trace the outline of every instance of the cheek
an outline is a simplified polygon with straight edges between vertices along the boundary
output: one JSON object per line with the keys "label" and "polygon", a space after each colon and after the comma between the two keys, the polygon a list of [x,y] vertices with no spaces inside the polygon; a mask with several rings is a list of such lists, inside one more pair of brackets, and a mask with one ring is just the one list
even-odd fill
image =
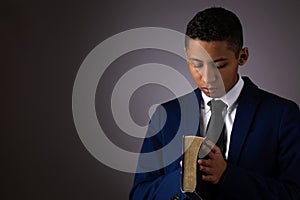
{"label": "cheek", "polygon": [[237,76],[237,69],[231,68],[233,69],[222,71],[220,69],[220,73],[223,83],[225,86],[226,87],[230,86]]}
{"label": "cheek", "polygon": [[225,73],[220,73],[222,80],[223,84],[225,87],[226,88],[228,84],[228,82],[230,79],[230,78],[229,74]]}
{"label": "cheek", "polygon": [[195,82],[199,82],[201,80],[201,76],[199,72],[195,69],[194,68],[194,67],[189,66],[189,70],[192,76],[195,81]]}
{"label": "cheek", "polygon": [[227,74],[220,71],[220,75],[223,81],[225,81],[227,78]]}

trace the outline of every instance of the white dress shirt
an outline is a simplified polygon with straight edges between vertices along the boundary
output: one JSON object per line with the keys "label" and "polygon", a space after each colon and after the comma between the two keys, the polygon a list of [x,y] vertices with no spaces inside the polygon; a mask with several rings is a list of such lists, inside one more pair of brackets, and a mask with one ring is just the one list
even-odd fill
{"label": "white dress shirt", "polygon": [[[216,100],[219,99],[226,103],[227,107],[227,112],[225,113],[225,117],[224,119],[226,127],[227,139],[225,156],[227,159],[229,150],[230,138],[234,120],[235,118],[237,106],[237,100],[240,94],[244,84],[244,82],[240,76],[239,74],[238,81],[231,90],[226,93],[223,97],[219,98],[215,98]],[[210,97],[206,96],[204,92],[202,92],[203,101],[203,105],[201,105],[201,114],[200,112],[201,118],[201,124],[200,128],[203,137],[205,135],[209,120],[211,116],[211,110],[209,105],[207,104],[213,99]]]}

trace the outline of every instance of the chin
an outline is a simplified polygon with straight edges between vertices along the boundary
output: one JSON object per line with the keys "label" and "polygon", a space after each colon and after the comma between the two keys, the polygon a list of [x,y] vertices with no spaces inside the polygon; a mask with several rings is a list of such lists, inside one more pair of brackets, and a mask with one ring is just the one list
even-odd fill
{"label": "chin", "polygon": [[219,98],[225,95],[227,93],[224,91],[217,91],[212,93],[206,94],[206,95],[212,98]]}

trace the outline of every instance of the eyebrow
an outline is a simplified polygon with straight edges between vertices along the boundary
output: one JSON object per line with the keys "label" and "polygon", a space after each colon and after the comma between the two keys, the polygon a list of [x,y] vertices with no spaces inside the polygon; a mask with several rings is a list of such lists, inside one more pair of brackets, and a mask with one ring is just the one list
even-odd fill
{"label": "eyebrow", "polygon": [[[219,62],[229,60],[226,58],[219,58],[212,61],[216,63],[217,62]],[[199,62],[203,62],[203,61],[196,58],[191,58],[189,59],[195,61]]]}
{"label": "eyebrow", "polygon": [[216,62],[219,62],[229,60],[226,58],[219,58],[212,61]]}

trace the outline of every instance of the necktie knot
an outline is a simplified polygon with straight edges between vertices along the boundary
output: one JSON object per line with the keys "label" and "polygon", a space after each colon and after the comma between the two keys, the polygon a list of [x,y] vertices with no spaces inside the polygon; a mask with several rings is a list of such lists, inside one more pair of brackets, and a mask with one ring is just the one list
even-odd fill
{"label": "necktie knot", "polygon": [[216,100],[215,99],[211,100],[208,104],[211,108],[211,112],[214,114],[221,113],[227,109],[227,105],[221,100]]}

